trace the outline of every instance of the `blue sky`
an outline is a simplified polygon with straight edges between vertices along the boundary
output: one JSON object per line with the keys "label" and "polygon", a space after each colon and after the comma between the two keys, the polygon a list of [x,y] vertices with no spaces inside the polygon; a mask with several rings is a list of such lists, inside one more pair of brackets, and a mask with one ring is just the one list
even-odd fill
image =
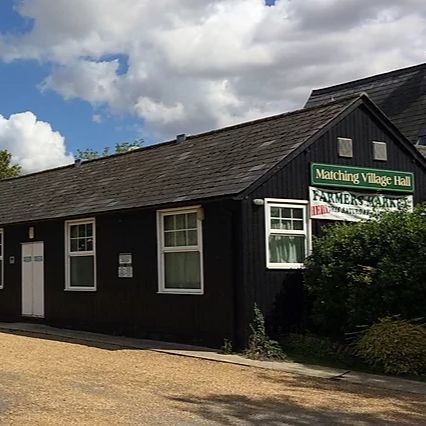
{"label": "blue sky", "polygon": [[[74,153],[79,149],[92,148],[100,150],[106,146],[112,146],[116,143],[126,141],[132,141],[143,136],[143,120],[126,115],[108,115],[102,123],[95,123],[91,117],[98,112],[88,102],[76,99],[66,100],[61,96],[52,91],[41,92],[39,86],[49,73],[52,66],[50,63],[41,63],[35,60],[24,60],[7,63],[0,61],[0,114],[4,116],[20,112],[31,111],[41,120],[48,122],[65,137],[68,150]],[[24,18],[15,11],[13,1],[7,0],[0,2],[0,32],[20,34],[29,31],[32,26],[32,20]],[[98,108],[101,112],[103,108]]]}
{"label": "blue sky", "polygon": [[98,0],[1,0],[0,6],[0,148],[12,151],[14,160],[24,166],[25,173],[72,162],[78,149],[92,148],[99,150],[116,143],[143,138],[149,144],[170,139],[180,133],[192,134],[301,107],[312,89],[424,62],[426,49],[426,6],[423,0],[406,0],[403,5],[397,0],[308,0],[300,1],[278,0],[206,0],[202,2],[191,0],[102,0],[102,8]]}

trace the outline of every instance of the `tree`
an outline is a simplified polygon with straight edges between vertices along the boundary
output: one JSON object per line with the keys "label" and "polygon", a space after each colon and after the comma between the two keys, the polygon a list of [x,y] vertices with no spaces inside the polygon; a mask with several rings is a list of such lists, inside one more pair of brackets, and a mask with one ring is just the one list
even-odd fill
{"label": "tree", "polygon": [[372,323],[385,316],[400,315],[404,320],[425,316],[426,298],[426,206],[419,206],[412,212],[404,211],[384,213],[374,220],[349,224],[345,223],[327,227],[323,236],[315,240],[313,253],[306,261],[305,282],[312,305],[311,315],[315,328],[324,334],[336,337],[343,337],[345,333],[354,331],[358,326]]}
{"label": "tree", "polygon": [[[88,148],[84,150],[77,150],[78,158],[85,160],[90,160],[110,155],[110,147],[106,146],[102,151],[98,151]],[[134,149],[140,148],[143,144],[143,139],[138,139],[132,142],[124,142],[115,144],[115,149],[114,154],[124,153]]]}
{"label": "tree", "polygon": [[21,166],[18,164],[11,164],[12,154],[6,150],[0,150],[0,179],[3,179],[15,177],[19,176],[21,171]]}

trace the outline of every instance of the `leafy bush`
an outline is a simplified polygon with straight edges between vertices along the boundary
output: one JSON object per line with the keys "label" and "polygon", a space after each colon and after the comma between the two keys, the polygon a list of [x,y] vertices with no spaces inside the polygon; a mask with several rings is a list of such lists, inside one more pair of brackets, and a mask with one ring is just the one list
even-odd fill
{"label": "leafy bush", "polygon": [[254,315],[253,320],[250,326],[251,333],[249,339],[248,347],[246,351],[246,356],[252,359],[285,359],[285,356],[278,342],[270,339],[266,333],[265,324],[265,320],[263,314],[256,304],[254,306]]}
{"label": "leafy bush", "polygon": [[316,330],[325,335],[341,338],[360,324],[371,324],[384,316],[401,314],[402,318],[413,318],[425,316],[426,299],[426,208],[422,206],[417,208],[412,212],[389,212],[381,215],[376,219],[364,222],[346,223],[325,227],[322,236],[314,241],[313,253],[306,261],[305,282],[311,303],[311,319]]}
{"label": "leafy bush", "polygon": [[221,348],[222,353],[226,355],[228,354],[232,354],[233,350],[232,345],[232,341],[226,338],[225,337],[223,345]]}
{"label": "leafy bush", "polygon": [[355,354],[361,357],[369,364],[374,367],[379,366],[383,368],[386,373],[397,374],[411,373],[414,374],[421,374],[426,373],[426,329],[423,325],[411,323],[405,320],[389,317],[380,320],[359,334],[354,343],[354,350]]}

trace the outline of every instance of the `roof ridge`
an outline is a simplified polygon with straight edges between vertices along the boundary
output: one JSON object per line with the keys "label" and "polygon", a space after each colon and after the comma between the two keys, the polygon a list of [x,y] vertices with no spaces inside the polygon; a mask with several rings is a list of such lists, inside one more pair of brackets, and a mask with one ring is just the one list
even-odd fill
{"label": "roof ridge", "polygon": [[[240,128],[258,124],[258,123],[270,121],[285,117],[299,114],[314,110],[315,109],[321,109],[331,105],[341,103],[350,99],[358,98],[362,96],[362,94],[355,95],[350,95],[333,100],[310,107],[306,108],[302,108],[291,111],[261,118],[215,129],[193,135],[188,135],[187,140],[198,138],[208,135],[214,134]],[[79,167],[95,162],[111,159],[126,155],[130,155],[138,152],[147,151],[153,149],[157,149],[166,145],[171,145],[176,143],[176,139],[174,139],[134,149],[124,152],[112,154],[82,161],[80,166],[76,166],[75,162],[70,164],[65,165],[39,171],[18,176],[4,179],[1,181],[13,181],[20,179],[31,177],[68,168]]]}
{"label": "roof ridge", "polygon": [[324,108],[333,104],[341,103],[345,101],[349,101],[351,99],[359,98],[363,95],[366,95],[366,92],[350,95],[349,95],[335,99],[316,105],[305,108],[298,108],[298,109],[261,118],[253,120],[243,122],[231,125],[216,129],[211,130],[193,135],[189,135],[188,139],[212,134],[248,126],[257,124],[263,122],[271,121],[276,119],[308,112],[314,109],[319,109]]}
{"label": "roof ridge", "polygon": [[424,63],[415,65],[408,67],[398,69],[389,71],[371,76],[365,77],[347,82],[341,83],[334,85],[312,90],[311,95],[317,95],[324,94],[330,91],[334,91],[339,88],[344,88],[358,85],[360,83],[367,83],[370,81],[376,81],[380,79],[388,78],[393,75],[400,75],[417,70],[418,69],[426,68],[426,62]]}

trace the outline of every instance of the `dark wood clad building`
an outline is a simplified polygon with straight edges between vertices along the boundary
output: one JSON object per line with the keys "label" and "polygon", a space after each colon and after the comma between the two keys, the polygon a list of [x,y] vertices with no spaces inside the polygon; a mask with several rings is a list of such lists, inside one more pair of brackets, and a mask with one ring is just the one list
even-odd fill
{"label": "dark wood clad building", "polygon": [[371,207],[393,207],[426,199],[425,159],[369,98],[363,95],[339,100],[317,106],[103,158],[0,182],[1,267],[0,320],[14,321],[34,318],[51,325],[138,336],[180,340],[219,346],[227,338],[240,345],[245,341],[254,302],[258,303],[268,317],[275,314],[285,326],[298,320],[303,260],[310,253],[312,237],[323,223],[341,219],[356,220],[368,216]]}

